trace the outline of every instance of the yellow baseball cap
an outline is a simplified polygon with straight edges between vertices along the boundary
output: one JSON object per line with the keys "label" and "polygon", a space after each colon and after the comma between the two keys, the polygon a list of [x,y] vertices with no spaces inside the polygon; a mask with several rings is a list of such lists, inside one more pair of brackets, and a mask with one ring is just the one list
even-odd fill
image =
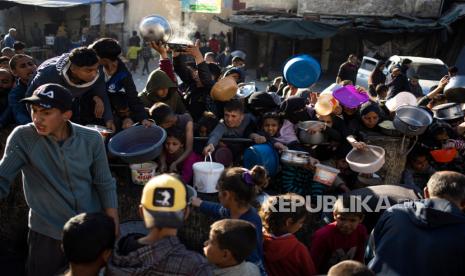
{"label": "yellow baseball cap", "polygon": [[141,199],[141,205],[143,206],[144,216],[144,220],[147,228],[151,228],[155,226],[160,227],[168,227],[177,228],[181,226],[183,221],[184,210],[192,197],[196,196],[196,191],[191,187],[185,184],[178,178],[169,174],[161,174],[151,179],[144,187]]}

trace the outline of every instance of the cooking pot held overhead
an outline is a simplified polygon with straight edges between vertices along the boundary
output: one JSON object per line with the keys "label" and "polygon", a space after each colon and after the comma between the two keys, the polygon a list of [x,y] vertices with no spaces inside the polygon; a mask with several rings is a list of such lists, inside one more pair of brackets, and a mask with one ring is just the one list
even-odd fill
{"label": "cooking pot held overhead", "polygon": [[139,30],[142,37],[147,41],[161,42],[165,43],[169,40],[172,35],[172,30],[171,26],[167,20],[163,17],[158,15],[151,15],[143,18],[139,25]]}

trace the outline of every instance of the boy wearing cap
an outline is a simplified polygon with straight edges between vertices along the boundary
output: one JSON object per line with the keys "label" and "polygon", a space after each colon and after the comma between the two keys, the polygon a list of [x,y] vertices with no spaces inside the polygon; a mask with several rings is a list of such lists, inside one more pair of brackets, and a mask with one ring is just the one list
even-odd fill
{"label": "boy wearing cap", "polygon": [[67,264],[63,253],[60,248],[63,227],[67,220],[76,215],[83,212],[103,212],[112,217],[118,227],[117,201],[116,186],[109,170],[104,145],[100,136],[96,131],[80,126],[69,121],[72,115],[72,96],[69,90],[57,84],[45,84],[36,89],[31,97],[25,98],[23,102],[30,104],[32,123],[16,127],[8,138],[3,157],[0,161],[0,198],[6,197],[9,191],[9,185],[21,170],[22,174],[25,198],[30,208],[29,219],[28,249],[29,253],[26,268],[28,275],[53,275],[61,271]]}
{"label": "boy wearing cap", "polygon": [[187,250],[177,237],[177,232],[189,214],[189,208],[188,203],[196,194],[195,190],[189,186],[183,184],[179,178],[171,174],[162,174],[151,179],[144,187],[139,208],[140,214],[144,221],[146,228],[150,230],[147,235],[135,233],[124,236],[118,242],[107,267],[107,275],[213,275],[211,266],[207,262],[200,254]]}

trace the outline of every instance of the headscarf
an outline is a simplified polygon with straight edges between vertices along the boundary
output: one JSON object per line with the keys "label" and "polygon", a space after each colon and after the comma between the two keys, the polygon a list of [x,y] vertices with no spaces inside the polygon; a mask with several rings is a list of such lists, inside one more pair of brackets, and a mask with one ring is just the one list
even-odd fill
{"label": "headscarf", "polygon": [[278,108],[278,104],[273,99],[272,95],[266,92],[256,92],[251,94],[251,95],[248,99],[249,109],[254,113],[262,114],[268,112],[274,111]]}
{"label": "headscarf", "polygon": [[382,112],[378,104],[373,102],[369,102],[362,105],[360,111],[360,116],[363,116],[371,112],[375,112],[378,116],[380,116]]}
{"label": "headscarf", "polygon": [[300,121],[304,121],[311,120],[311,117],[306,107],[307,107],[308,102],[306,98],[295,96],[291,96],[282,102],[279,109],[282,114],[283,112],[285,118],[292,122],[294,125]]}

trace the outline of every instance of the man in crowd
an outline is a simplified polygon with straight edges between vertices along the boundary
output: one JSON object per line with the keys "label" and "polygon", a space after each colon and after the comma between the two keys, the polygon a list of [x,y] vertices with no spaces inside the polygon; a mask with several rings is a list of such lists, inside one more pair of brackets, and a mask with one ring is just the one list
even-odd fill
{"label": "man in crowd", "polygon": [[60,246],[63,227],[67,220],[76,215],[83,212],[104,212],[118,224],[116,184],[110,172],[103,142],[99,134],[93,130],[80,126],[69,121],[72,115],[73,98],[69,90],[59,84],[46,84],[37,88],[32,96],[24,99],[30,106],[33,123],[16,127],[8,138],[3,157],[0,161],[0,198],[6,197],[9,191],[9,186],[21,170],[23,179],[24,194],[30,209],[29,215],[28,256],[26,267],[27,275],[54,275],[62,271],[66,264],[66,260]]}
{"label": "man in crowd", "polygon": [[424,190],[425,200],[411,201],[393,206],[385,212],[378,222],[373,232],[373,245],[375,256],[368,265],[377,275],[463,275],[465,268],[465,219],[465,175],[450,171],[443,171],[433,174]]}
{"label": "man in crowd", "polygon": [[68,88],[71,92],[74,99],[73,104],[73,122],[82,123],[80,124],[98,123],[98,120],[103,118],[103,122],[106,127],[115,131],[115,127],[110,102],[106,90],[104,76],[103,72],[99,71],[99,61],[96,53],[93,49],[89,49],[85,47],[81,47],[72,50],[71,53],[66,53],[62,55],[48,60],[41,64],[37,71],[37,73],[31,82],[25,96],[30,96],[34,90],[41,85],[47,83],[56,83]]}
{"label": "man in crowd", "polygon": [[14,44],[16,40],[16,37],[17,33],[15,28],[10,28],[7,35],[6,35],[4,39],[4,43],[3,47],[8,47],[13,48]]}
{"label": "man in crowd", "polygon": [[345,80],[349,80],[354,84],[356,83],[356,79],[358,68],[358,59],[356,55],[352,54],[348,57],[347,61],[342,64],[341,65],[338,72],[336,79],[336,83],[340,83]]}

